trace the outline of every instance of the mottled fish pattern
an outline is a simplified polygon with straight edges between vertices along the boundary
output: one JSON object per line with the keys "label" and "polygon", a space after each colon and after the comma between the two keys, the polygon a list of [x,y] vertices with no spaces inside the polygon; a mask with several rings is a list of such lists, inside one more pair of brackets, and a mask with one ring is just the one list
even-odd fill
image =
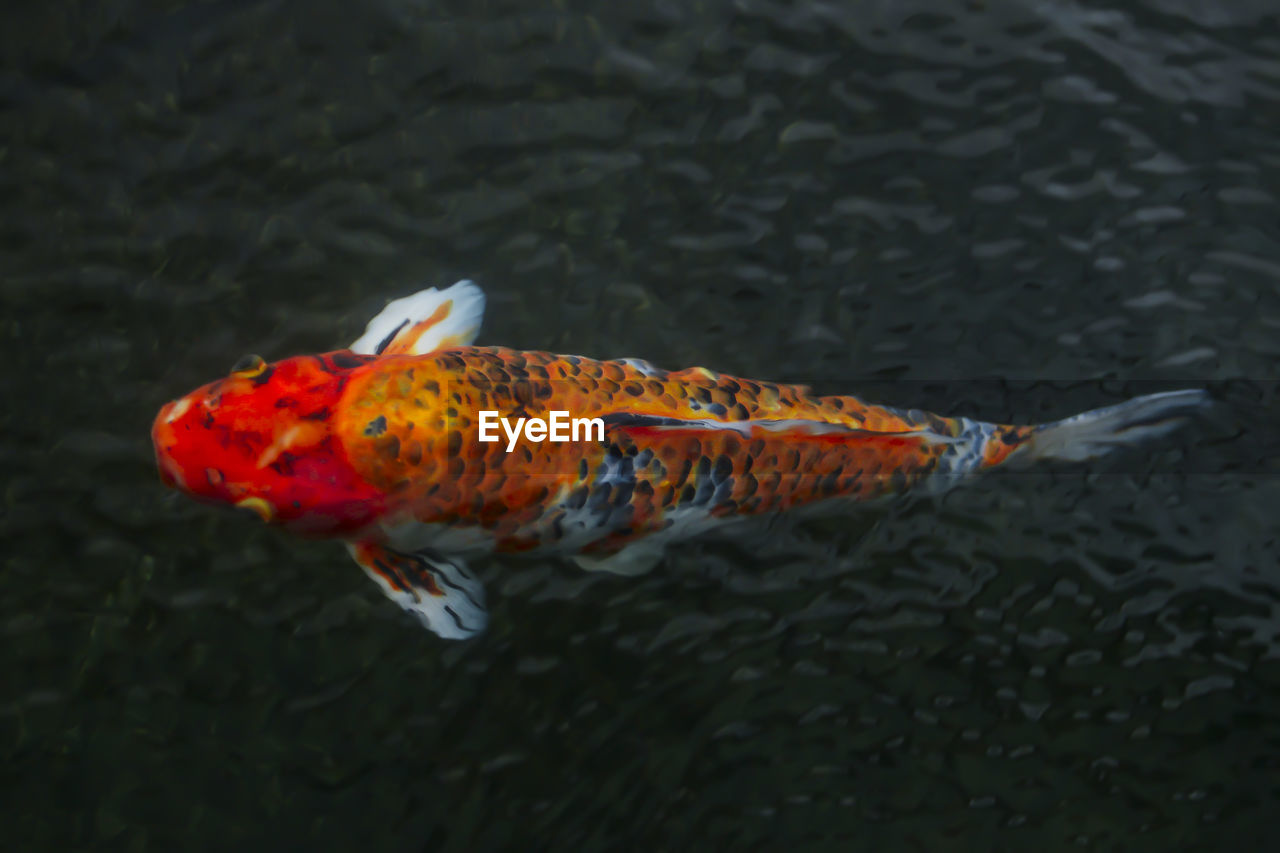
{"label": "mottled fish pattern", "polygon": [[[462,347],[428,355],[384,358],[353,369],[334,427],[360,476],[390,498],[389,510],[422,522],[478,527],[488,534],[496,551],[559,551],[568,540],[575,552],[606,553],[670,526],[673,514],[694,510],[716,518],[776,512],[830,498],[867,499],[904,491],[930,476],[950,480],[1004,460],[1032,431],[1027,427],[995,425],[867,404],[853,396],[813,397],[805,388],[720,375],[700,367],[670,372],[632,361],[608,361],[500,348]],[[505,418],[545,417],[558,410],[605,421],[603,442],[531,442],[522,436],[511,453],[504,442],[480,442],[477,412],[496,411]]]}
{"label": "mottled fish pattern", "polygon": [[[484,591],[463,560],[486,552],[567,555],[586,568],[630,574],[652,567],[669,544],[726,523],[824,503],[835,509],[915,488],[946,489],[973,473],[1017,459],[1085,459],[1165,432],[1205,401],[1200,391],[1158,393],[1042,426],[996,424],[871,404],[852,396],[815,396],[806,387],[733,377],[698,367],[669,372],[637,359],[606,360],[472,345],[483,315],[484,295],[469,281],[441,291],[432,288],[390,303],[349,349],[268,363],[255,356],[242,360],[224,377],[162,407],[151,435],[163,482],[201,500],[236,506],[298,534],[342,539],[355,560],[386,594],[442,637],[470,637],[486,625]],[[548,418],[557,411],[603,423],[603,436],[575,441],[480,441],[481,411],[507,418]]]}

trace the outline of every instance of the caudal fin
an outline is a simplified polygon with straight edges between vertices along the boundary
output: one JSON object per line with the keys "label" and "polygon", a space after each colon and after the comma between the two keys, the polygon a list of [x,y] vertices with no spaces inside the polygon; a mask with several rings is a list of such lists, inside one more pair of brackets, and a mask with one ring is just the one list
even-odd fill
{"label": "caudal fin", "polygon": [[1111,406],[1088,411],[1065,419],[1036,427],[1023,446],[1023,459],[1049,459],[1069,461],[1081,461],[1169,433],[1209,402],[1209,395],[1201,390],[1180,390],[1142,396]]}

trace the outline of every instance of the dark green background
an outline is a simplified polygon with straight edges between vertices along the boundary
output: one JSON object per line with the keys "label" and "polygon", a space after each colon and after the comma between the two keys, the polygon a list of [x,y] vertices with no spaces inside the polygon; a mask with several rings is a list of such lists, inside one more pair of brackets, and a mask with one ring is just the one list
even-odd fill
{"label": "dark green background", "polygon": [[[3,341],[0,553],[0,820],[6,849],[723,849],[1260,849],[1274,825],[1280,762],[1276,379],[1280,342],[1280,27],[1271,2],[862,2],[279,2],[197,4],[124,2],[7,5],[0,19],[0,337]],[[599,578],[556,563],[482,562],[494,619],[487,635],[462,646],[437,640],[388,602],[334,544],[300,542],[165,493],[156,480],[146,429],[160,403],[222,374],[246,351],[273,358],[347,344],[387,299],[466,275],[490,295],[483,342],[716,369],[992,419],[1044,420],[1158,387],[1211,387],[1221,401],[1213,417],[1171,440],[1088,469],[987,478],[938,501],[911,499],[774,536],[767,547],[690,543],[644,579]]]}

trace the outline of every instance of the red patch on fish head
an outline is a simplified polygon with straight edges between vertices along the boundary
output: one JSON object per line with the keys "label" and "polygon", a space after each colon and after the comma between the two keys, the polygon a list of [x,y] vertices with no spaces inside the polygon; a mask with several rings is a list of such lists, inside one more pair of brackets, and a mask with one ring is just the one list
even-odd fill
{"label": "red patch on fish head", "polygon": [[357,475],[331,428],[331,420],[349,376],[370,358],[342,351],[318,356],[297,357],[270,364],[252,356],[240,361],[229,375],[164,406],[153,423],[152,437],[162,481],[200,500],[251,510],[267,521],[281,524],[297,532],[322,536],[348,535],[371,523],[383,509],[382,494]]}

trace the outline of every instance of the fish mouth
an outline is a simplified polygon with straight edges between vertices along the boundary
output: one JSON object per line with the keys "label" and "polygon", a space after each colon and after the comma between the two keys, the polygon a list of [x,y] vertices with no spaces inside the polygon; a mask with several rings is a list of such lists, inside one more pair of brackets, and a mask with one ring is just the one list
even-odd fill
{"label": "fish mouth", "polygon": [[169,452],[174,443],[174,430],[172,424],[185,410],[184,399],[165,404],[160,410],[152,426],[151,434],[155,456],[161,482],[167,487],[185,489],[185,479],[180,468]]}

